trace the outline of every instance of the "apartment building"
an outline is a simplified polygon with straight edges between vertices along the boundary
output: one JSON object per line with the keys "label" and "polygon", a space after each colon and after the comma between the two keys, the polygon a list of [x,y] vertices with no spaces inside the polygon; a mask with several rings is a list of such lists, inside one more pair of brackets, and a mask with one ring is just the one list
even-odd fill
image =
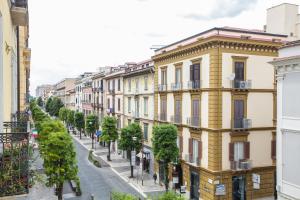
{"label": "apartment building", "polygon": [[[211,29],[174,43],[157,50],[152,58],[155,66],[155,123],[174,123],[178,128],[178,146],[180,150],[180,161],[174,167],[172,172],[179,175],[179,185],[185,185],[191,199],[250,199],[273,196],[275,191],[275,168],[274,151],[272,151],[272,143],[276,136],[276,90],[274,69],[268,62],[278,56],[278,50],[286,36],[259,31],[226,27]],[[154,170],[159,173],[160,181],[164,176],[163,163],[157,162]]]}
{"label": "apartment building", "polygon": [[55,92],[54,96],[60,98],[64,105],[65,103],[66,105],[66,101],[67,91],[68,91],[74,88],[75,88],[75,84],[76,78],[66,78],[64,79],[56,84],[55,83],[54,89],[55,87]]}
{"label": "apartment building", "polygon": [[92,100],[92,75],[87,77],[81,80],[82,86],[81,85],[82,95],[81,103],[82,105],[82,112],[83,112],[85,116],[89,115],[93,113]]}
{"label": "apartment building", "polygon": [[82,102],[83,98],[83,95],[82,90],[83,84],[82,80],[87,77],[92,76],[93,73],[89,72],[86,72],[82,74],[77,77],[75,83],[75,110],[78,112],[83,112]]}
{"label": "apartment building", "polygon": [[71,110],[74,110],[75,112],[75,97],[76,93],[75,90],[75,86],[74,88],[67,91],[66,92],[66,98],[65,107]]}
{"label": "apartment building", "polygon": [[27,27],[29,19],[28,14],[28,8],[26,0],[16,0],[14,1],[6,0],[0,2],[0,43],[2,47],[0,50],[0,56],[2,61],[0,64],[0,131],[4,130],[3,129],[3,121],[11,121],[11,116],[18,111],[21,111],[21,107],[24,108],[24,99],[20,99],[24,96],[23,90],[21,91],[21,83],[24,79],[28,81],[28,79],[22,77],[24,76],[22,65],[22,60],[20,57],[23,53],[22,49],[20,49],[20,42],[18,42],[20,38],[19,34],[22,27]]}
{"label": "apartment building", "polygon": [[100,122],[101,122],[105,114],[106,110],[104,110],[105,95],[104,90],[104,85],[105,67],[104,69],[100,69],[98,73],[94,74],[92,78],[92,93],[93,91],[92,97],[92,101],[93,101],[92,105],[93,109],[93,113],[98,116]]}
{"label": "apartment building", "polygon": [[282,3],[282,4],[277,5],[267,9],[267,23],[265,27],[266,32],[278,34],[283,34],[288,36],[287,40],[293,41],[294,40],[299,40],[300,38],[300,21],[299,6],[295,4],[286,3]]}
{"label": "apartment building", "polygon": [[274,65],[276,70],[277,84],[277,136],[273,143],[273,151],[277,151],[276,157],[277,165],[277,183],[278,199],[290,199],[294,200],[299,199],[300,195],[300,172],[299,174],[300,159],[296,152],[300,152],[300,97],[299,93],[300,89],[300,41],[289,42],[279,50],[279,57],[270,63]]}
{"label": "apartment building", "polygon": [[143,142],[142,155],[140,152],[138,155],[143,158],[143,165],[144,171],[153,174],[154,170],[154,159],[151,142],[152,130],[154,119],[154,66],[152,60],[147,60],[127,68],[123,76],[124,97],[123,98],[124,127],[125,127],[132,122],[140,123],[143,133]]}
{"label": "apartment building", "polygon": [[46,85],[41,85],[37,86],[36,91],[35,89],[36,95],[35,93],[36,97],[41,97],[43,101],[46,101],[52,94],[54,90],[54,86],[49,84],[44,84]]}

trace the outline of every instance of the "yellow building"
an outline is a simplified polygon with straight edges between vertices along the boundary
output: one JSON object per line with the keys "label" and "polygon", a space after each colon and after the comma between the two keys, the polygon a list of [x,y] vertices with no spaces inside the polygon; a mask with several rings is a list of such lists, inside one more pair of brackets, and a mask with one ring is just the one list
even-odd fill
{"label": "yellow building", "polygon": [[[188,194],[191,199],[254,199],[264,197],[273,196],[275,191],[275,162],[274,145],[276,125],[276,98],[275,75],[274,70],[268,62],[278,55],[278,48],[286,37],[282,35],[271,34],[260,31],[247,30],[231,28],[214,28],[206,31],[157,50],[153,57],[155,68],[155,123],[174,123],[178,128],[178,146],[180,150],[180,163],[172,169],[179,175],[179,183],[187,188]],[[163,163],[157,163],[155,168],[162,180],[164,172]]]}
{"label": "yellow building", "polygon": [[0,60],[1,58],[0,67],[0,131],[2,131],[2,127],[3,121],[11,121],[11,115],[17,112],[20,104],[19,100],[20,78],[21,74],[19,74],[20,70],[20,57],[18,56],[18,52],[21,53],[19,47],[18,42],[20,31],[21,26],[28,26],[28,15],[27,0],[18,0],[12,1],[6,0],[2,0],[0,3]]}

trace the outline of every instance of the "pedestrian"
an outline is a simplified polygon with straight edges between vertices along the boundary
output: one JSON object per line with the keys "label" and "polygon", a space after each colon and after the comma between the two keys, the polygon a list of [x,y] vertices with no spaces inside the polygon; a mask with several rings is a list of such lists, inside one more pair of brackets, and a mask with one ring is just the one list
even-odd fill
{"label": "pedestrian", "polygon": [[153,177],[155,185],[156,184],[157,176],[156,172],[154,172]]}

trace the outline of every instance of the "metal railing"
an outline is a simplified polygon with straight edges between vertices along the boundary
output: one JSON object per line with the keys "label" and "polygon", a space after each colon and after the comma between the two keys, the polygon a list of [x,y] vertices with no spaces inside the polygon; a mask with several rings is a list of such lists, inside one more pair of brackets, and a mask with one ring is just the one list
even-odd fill
{"label": "metal railing", "polygon": [[160,113],[159,116],[159,120],[163,121],[167,121],[167,113]]}
{"label": "metal railing", "polygon": [[182,83],[172,83],[171,86],[171,90],[176,91],[177,90],[181,90],[182,88]]}
{"label": "metal railing", "polygon": [[28,0],[11,0],[12,5],[16,7],[18,7],[27,8],[28,4]]}
{"label": "metal railing", "polygon": [[233,80],[232,83],[232,88],[239,89],[248,89],[252,88],[252,81],[250,80],[240,81],[242,80]]}
{"label": "metal railing", "polygon": [[192,117],[188,117],[187,120],[187,125],[194,127],[200,127],[200,117],[198,116],[194,116]]}
{"label": "metal railing", "polygon": [[158,87],[158,91],[162,92],[163,91],[167,91],[167,84],[159,84]]}
{"label": "metal railing", "polygon": [[180,115],[172,115],[170,119],[171,121],[172,122],[176,124],[181,124],[182,122],[182,116]]}
{"label": "metal railing", "polygon": [[188,84],[188,89],[200,89],[201,87],[201,80],[195,80],[193,81],[189,81]]}
{"label": "metal railing", "polygon": [[231,161],[230,164],[231,170],[235,171],[242,170],[250,170],[252,167],[252,161],[250,160],[241,160],[237,161]]}
{"label": "metal railing", "polygon": [[250,119],[242,118],[240,119],[235,119],[232,121],[232,125],[233,129],[247,129],[252,128],[252,120]]}
{"label": "metal railing", "polygon": [[199,157],[194,157],[194,156],[190,154],[186,154],[185,157],[185,161],[189,163],[193,164],[197,166],[201,166],[200,165],[201,159],[200,161]]}

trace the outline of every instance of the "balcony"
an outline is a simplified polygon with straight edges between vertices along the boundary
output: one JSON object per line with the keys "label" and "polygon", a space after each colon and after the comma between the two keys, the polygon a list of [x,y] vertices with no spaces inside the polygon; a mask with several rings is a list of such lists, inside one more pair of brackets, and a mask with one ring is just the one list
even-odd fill
{"label": "balcony", "polygon": [[171,123],[172,122],[175,124],[181,124],[182,122],[182,116],[178,115],[172,115],[170,121],[171,119]]}
{"label": "balcony", "polygon": [[239,161],[231,161],[230,165],[231,169],[231,170],[235,171],[244,170],[250,170],[252,167],[252,161],[250,160],[241,160]]}
{"label": "balcony", "polygon": [[234,119],[233,122],[233,129],[237,130],[242,129],[248,129],[252,128],[252,120],[250,119],[243,118],[239,119]]}
{"label": "balcony", "polygon": [[107,113],[110,114],[114,114],[115,112],[115,108],[109,108],[108,110],[107,108]]}
{"label": "balcony", "polygon": [[158,87],[158,91],[160,92],[167,91],[167,85],[165,84],[159,84]]}
{"label": "balcony", "polygon": [[200,128],[200,117],[188,117],[187,119],[187,123],[186,121],[187,125],[188,125],[192,127],[198,128],[199,126]]}
{"label": "balcony", "polygon": [[171,90],[174,91],[182,90],[182,83],[172,83],[171,86]]}
{"label": "balcony", "polygon": [[112,95],[116,94],[115,93],[115,89],[109,89],[108,93]]}
{"label": "balcony", "polygon": [[140,118],[139,112],[137,111],[132,111],[131,114],[132,112],[132,117],[136,118]]}
{"label": "balcony", "polygon": [[250,80],[243,81],[237,80],[233,80],[232,83],[232,88],[237,89],[243,89],[241,90],[251,89],[252,87],[252,81]]}
{"label": "balcony", "polygon": [[27,26],[28,24],[29,19],[28,14],[28,4],[27,0],[11,0],[11,15],[13,24],[17,26]]}
{"label": "balcony", "polygon": [[95,92],[93,93],[97,92],[97,88],[92,88],[92,92]]}
{"label": "balcony", "polygon": [[101,92],[103,92],[104,91],[103,86],[101,86],[97,89]]}
{"label": "balcony", "polygon": [[160,113],[159,116],[159,120],[162,121],[167,121],[167,114],[165,113]]}
{"label": "balcony", "polygon": [[98,109],[103,109],[103,103],[97,103],[97,105],[96,105]]}
{"label": "balcony", "polygon": [[200,166],[200,159],[197,157],[195,157],[189,154],[186,154],[184,160],[185,158],[185,161],[196,166]]}
{"label": "balcony", "polygon": [[196,89],[200,89],[201,87],[201,80],[195,80],[193,81],[189,81],[188,84],[188,89],[192,90]]}

